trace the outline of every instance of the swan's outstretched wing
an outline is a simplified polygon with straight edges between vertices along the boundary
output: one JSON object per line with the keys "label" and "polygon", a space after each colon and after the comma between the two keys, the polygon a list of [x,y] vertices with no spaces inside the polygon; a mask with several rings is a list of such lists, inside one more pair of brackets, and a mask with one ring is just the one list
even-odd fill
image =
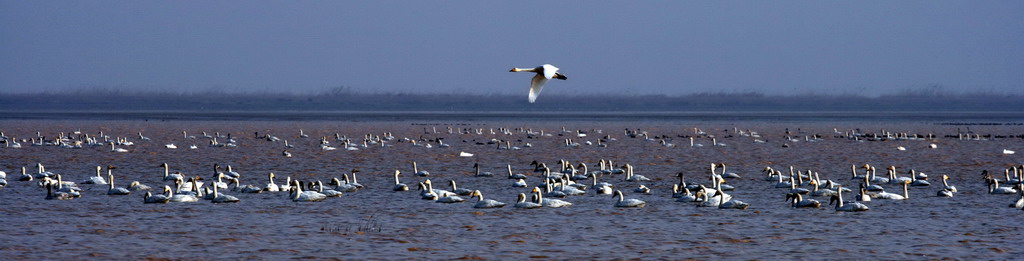
{"label": "swan's outstretched wing", "polygon": [[560,69],[550,64],[545,64],[543,65],[542,65],[544,77],[549,80],[553,78],[558,71]]}
{"label": "swan's outstretched wing", "polygon": [[537,97],[540,93],[544,86],[548,81],[550,79],[545,77],[540,74],[536,74],[532,79],[532,82],[529,95],[529,102],[534,103]]}

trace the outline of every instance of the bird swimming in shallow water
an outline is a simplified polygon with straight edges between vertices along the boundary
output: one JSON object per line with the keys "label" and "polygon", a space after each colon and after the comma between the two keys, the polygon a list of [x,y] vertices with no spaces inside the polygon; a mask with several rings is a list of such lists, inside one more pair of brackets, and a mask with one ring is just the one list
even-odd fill
{"label": "bird swimming in shallow water", "polygon": [[533,72],[537,74],[532,78],[529,96],[529,102],[534,103],[537,97],[543,88],[543,87],[551,78],[566,80],[566,76],[558,72],[559,68],[549,64],[545,64],[535,68],[512,68],[509,72]]}

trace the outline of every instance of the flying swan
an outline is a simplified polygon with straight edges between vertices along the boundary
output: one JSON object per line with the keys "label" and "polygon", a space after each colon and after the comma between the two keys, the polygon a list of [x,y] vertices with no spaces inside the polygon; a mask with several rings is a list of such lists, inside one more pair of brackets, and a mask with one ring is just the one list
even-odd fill
{"label": "flying swan", "polygon": [[529,102],[533,104],[543,87],[550,79],[554,78],[564,80],[568,78],[564,75],[558,72],[559,68],[549,64],[545,64],[535,68],[512,68],[509,72],[533,72],[537,74],[532,78],[529,96]]}

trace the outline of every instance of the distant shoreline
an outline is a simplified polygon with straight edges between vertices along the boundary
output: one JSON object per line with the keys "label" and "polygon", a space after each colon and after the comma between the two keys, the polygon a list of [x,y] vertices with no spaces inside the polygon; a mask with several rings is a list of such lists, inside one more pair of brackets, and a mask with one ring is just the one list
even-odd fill
{"label": "distant shoreline", "polygon": [[931,122],[942,125],[1024,125],[1024,112],[945,112],[923,111],[901,112],[839,111],[810,112],[788,111],[750,111],[746,112],[732,111],[719,112],[707,111],[636,111],[618,112],[602,111],[552,112],[480,111],[476,112],[458,111],[12,111],[0,110],[0,120],[106,120],[161,121],[364,121],[491,121],[495,120],[534,121],[732,121],[748,122],[753,121],[914,121]]}
{"label": "distant shoreline", "polygon": [[996,94],[952,94],[917,92],[869,97],[850,95],[811,95],[777,96],[754,93],[703,93],[680,96],[656,95],[544,95],[534,104],[528,103],[525,95],[437,94],[349,93],[297,94],[211,93],[162,93],[103,91],[75,91],[71,92],[22,94],[0,94],[0,112],[145,112],[149,111],[200,112],[379,112],[454,112],[475,113],[530,112],[534,113],[563,112],[585,113],[590,112],[735,112],[742,113],[765,112],[862,112],[887,113],[920,112],[1024,112],[1024,95]]}

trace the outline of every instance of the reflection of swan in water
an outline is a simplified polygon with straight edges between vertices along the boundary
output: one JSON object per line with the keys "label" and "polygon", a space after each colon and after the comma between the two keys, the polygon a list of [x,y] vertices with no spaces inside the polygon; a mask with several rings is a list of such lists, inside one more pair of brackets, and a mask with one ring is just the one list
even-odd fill
{"label": "reflection of swan in water", "polygon": [[500,208],[506,205],[505,203],[499,202],[495,200],[489,199],[484,199],[481,192],[479,190],[475,190],[471,195],[477,197],[478,201],[474,206],[474,208]]}

